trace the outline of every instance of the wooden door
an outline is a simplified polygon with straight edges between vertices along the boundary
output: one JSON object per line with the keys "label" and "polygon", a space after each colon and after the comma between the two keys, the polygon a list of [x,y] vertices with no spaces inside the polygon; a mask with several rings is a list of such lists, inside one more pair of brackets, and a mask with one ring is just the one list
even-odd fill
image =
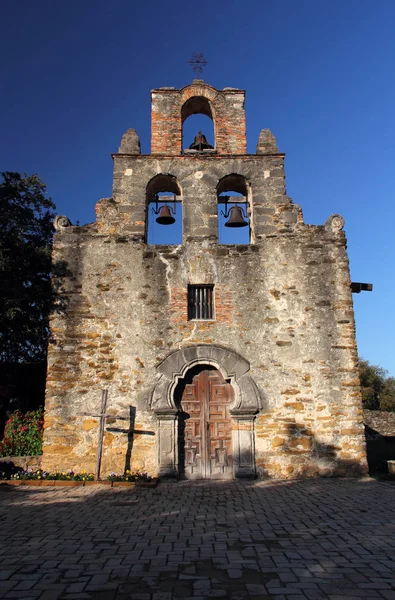
{"label": "wooden door", "polygon": [[217,369],[201,371],[193,377],[191,383],[186,383],[181,402],[183,422],[184,439],[179,442],[184,445],[184,453],[181,453],[181,460],[184,464],[184,473],[187,479],[231,479],[233,475],[231,434],[231,422],[229,412],[229,406],[233,397],[233,391],[231,385],[225,382],[221,374]]}

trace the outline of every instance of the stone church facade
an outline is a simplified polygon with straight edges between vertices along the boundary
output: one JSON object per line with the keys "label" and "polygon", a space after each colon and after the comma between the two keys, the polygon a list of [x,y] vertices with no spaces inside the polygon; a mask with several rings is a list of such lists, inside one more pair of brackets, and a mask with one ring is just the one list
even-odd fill
{"label": "stone church facade", "polygon": [[[203,479],[262,477],[288,478],[366,473],[367,468],[351,288],[343,218],[333,214],[322,227],[304,224],[301,208],[285,194],[284,159],[270,130],[262,130],[255,154],[246,154],[245,91],[232,88],[218,90],[198,79],[182,89],[162,88],[152,91],[152,127],[151,154],[142,156],[136,131],[128,129],[114,158],[113,196],[97,202],[95,223],[73,227],[65,216],[57,219],[53,254],[56,285],[60,294],[59,307],[50,320],[53,339],[49,349],[43,458],[43,469],[95,470],[102,390],[108,393],[101,468],[102,476],[128,468],[176,478]],[[214,122],[214,143],[184,150],[182,135],[184,120],[196,112],[209,116]],[[168,221],[182,218],[182,244],[147,244],[148,221],[158,215]],[[218,235],[218,206],[239,225],[248,223],[249,243],[221,244]],[[231,212],[237,201],[242,210]]]}

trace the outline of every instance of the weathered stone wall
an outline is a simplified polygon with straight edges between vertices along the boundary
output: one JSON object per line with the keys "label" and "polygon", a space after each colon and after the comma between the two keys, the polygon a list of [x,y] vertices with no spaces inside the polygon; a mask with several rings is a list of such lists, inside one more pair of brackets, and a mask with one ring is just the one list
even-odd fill
{"label": "weathered stone wall", "polygon": [[[233,428],[238,447],[254,453],[258,476],[287,477],[361,473],[367,470],[348,259],[342,218],[334,215],[322,226],[305,225],[300,208],[286,195],[283,165],[284,155],[278,153],[274,136],[266,129],[260,136],[256,155],[245,155],[244,91],[218,91],[199,83],[180,90],[154,90],[153,95],[153,155],[140,156],[137,134],[130,129],[121,141],[120,154],[114,155],[113,197],[98,202],[96,223],[85,227],[65,227],[55,235],[54,260],[65,302],[51,320],[53,340],[49,350],[43,469],[94,470],[101,391],[108,388],[107,422],[102,463],[102,474],[129,468],[159,473],[158,447],[170,456],[177,437],[174,402],[163,395],[171,386],[163,370],[174,352],[175,375],[183,370],[182,360],[195,349],[196,356],[215,357],[218,369],[228,349],[229,364],[241,357],[240,386],[237,380],[237,369],[228,375],[241,400],[233,412]],[[218,245],[217,186],[225,176],[235,174],[244,181],[250,209],[251,245]],[[164,192],[174,191],[183,208],[183,244],[179,246],[148,246],[145,241],[150,190],[162,191],[149,183],[160,174],[159,183],[170,177],[170,189],[164,182]],[[212,104],[202,104],[202,110],[214,110],[216,123],[216,154],[180,155],[180,110],[195,93]],[[187,292],[188,284],[213,284],[215,299],[215,319],[210,321],[188,321]],[[128,439],[126,422],[115,418],[131,412],[135,415],[133,440]],[[235,128],[235,119],[241,117],[235,138],[224,126]],[[224,118],[223,147],[220,134],[218,117]],[[160,439],[160,418],[167,436]]]}
{"label": "weathered stone wall", "polygon": [[265,156],[248,155],[226,158],[216,155],[198,158],[187,156],[172,157],[159,159],[151,155],[145,156],[128,156],[121,154],[114,156],[113,198],[101,200],[97,207],[97,227],[100,233],[116,233],[120,236],[127,234],[145,239],[146,221],[146,185],[159,173],[170,174],[176,178],[181,190],[180,200],[183,206],[183,239],[185,244],[194,238],[218,240],[217,199],[217,185],[222,178],[234,172],[245,178],[251,190],[252,199],[251,238],[258,243],[262,237],[281,231],[290,231],[300,216],[300,210],[285,193],[284,166],[284,154]]}
{"label": "weathered stone wall", "polygon": [[[128,415],[130,405],[137,408],[135,428],[154,433],[134,436],[131,467],[157,473],[157,427],[155,415],[150,408],[150,397],[156,381],[156,368],[172,350],[197,344],[214,344],[233,349],[251,364],[251,373],[265,404],[255,422],[256,465],[260,474],[280,477],[351,472],[365,469],[365,454],[348,261],[341,219],[333,216],[322,228],[303,224],[299,210],[284,194],[281,156],[272,158],[264,156],[234,160],[231,166],[211,156],[202,162],[186,157],[154,163],[148,158],[119,157],[115,161],[114,199],[99,202],[99,222],[86,228],[68,227],[56,235],[54,261],[67,265],[68,274],[63,279],[63,288],[69,300],[65,315],[55,315],[52,320],[53,339],[49,359],[43,468],[94,469],[98,419],[82,414],[98,415],[102,388],[109,388],[109,414]],[[145,186],[156,169],[175,174],[181,186],[184,209],[184,244],[180,246],[147,246],[144,241]],[[216,183],[226,171],[243,173],[251,183],[254,207],[251,221],[257,243],[243,246],[220,246],[216,240]],[[187,321],[186,285],[203,283],[215,285],[216,321]],[[128,436],[119,432],[106,432],[104,441],[103,472],[124,470]],[[126,424],[115,420],[110,425],[122,429]]]}

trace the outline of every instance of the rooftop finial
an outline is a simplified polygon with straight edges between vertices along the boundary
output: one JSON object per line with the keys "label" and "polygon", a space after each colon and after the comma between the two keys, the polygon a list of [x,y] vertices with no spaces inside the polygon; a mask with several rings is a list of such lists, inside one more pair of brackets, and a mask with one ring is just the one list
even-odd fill
{"label": "rooftop finial", "polygon": [[204,54],[200,53],[194,52],[191,58],[188,62],[192,67],[193,71],[195,75],[200,74],[202,73],[204,68],[207,64],[207,60],[204,58]]}

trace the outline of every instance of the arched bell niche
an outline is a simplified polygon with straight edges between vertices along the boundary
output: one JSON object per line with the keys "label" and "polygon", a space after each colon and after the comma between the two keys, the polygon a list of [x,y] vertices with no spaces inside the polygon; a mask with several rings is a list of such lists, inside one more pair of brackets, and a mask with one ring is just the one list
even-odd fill
{"label": "arched bell niche", "polygon": [[[201,152],[210,154],[215,152],[215,118],[212,104],[208,98],[201,96],[193,96],[184,103],[181,109],[182,135],[182,150],[183,154],[192,154],[196,152]],[[205,139],[203,144],[194,144],[198,137],[202,140],[199,134],[203,134]]]}
{"label": "arched bell niche", "polygon": [[251,222],[252,200],[251,187],[244,176],[236,173],[231,173],[220,179],[217,185],[218,219],[218,240],[220,244],[250,244],[252,236]]}
{"label": "arched bell niche", "polygon": [[159,173],[150,180],[146,188],[146,209],[147,213],[146,226],[146,240],[148,244],[178,245],[182,244],[182,236],[183,232],[182,223],[183,219],[182,202],[182,194],[181,187],[177,179],[174,175],[167,173]]}

